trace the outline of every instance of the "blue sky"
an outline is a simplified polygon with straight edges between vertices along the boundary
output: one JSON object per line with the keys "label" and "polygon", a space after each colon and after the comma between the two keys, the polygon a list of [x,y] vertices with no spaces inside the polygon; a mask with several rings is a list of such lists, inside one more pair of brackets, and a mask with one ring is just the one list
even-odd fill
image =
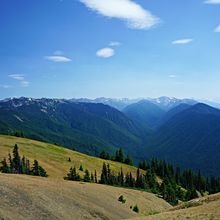
{"label": "blue sky", "polygon": [[130,98],[143,97],[173,96],[181,98],[202,98],[220,101],[220,0],[186,0],[182,1],[168,0],[59,0],[0,0],[0,98],[24,96],[33,97],[52,97],[63,98],[84,97],[93,98],[102,96],[115,98],[126,97]]}

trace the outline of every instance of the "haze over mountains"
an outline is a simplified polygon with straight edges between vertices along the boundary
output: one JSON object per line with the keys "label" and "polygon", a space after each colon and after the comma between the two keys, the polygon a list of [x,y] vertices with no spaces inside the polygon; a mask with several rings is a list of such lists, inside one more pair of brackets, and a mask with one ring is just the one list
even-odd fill
{"label": "haze over mountains", "polygon": [[123,148],[125,152],[129,154],[134,158],[135,162],[152,157],[158,157],[179,165],[186,168],[200,169],[205,174],[212,175],[220,175],[220,165],[217,164],[220,159],[220,110],[191,99],[181,99],[162,97],[155,99],[137,99],[133,100],[127,99],[118,100],[114,99],[100,98],[94,100],[86,99],[73,99],[69,100],[61,99],[35,99],[22,97],[20,98],[7,99],[0,101],[0,133],[5,134],[12,134],[18,131],[23,132],[26,137],[58,144],[69,148],[73,148],[85,153],[97,156],[103,149],[112,154],[117,148]]}

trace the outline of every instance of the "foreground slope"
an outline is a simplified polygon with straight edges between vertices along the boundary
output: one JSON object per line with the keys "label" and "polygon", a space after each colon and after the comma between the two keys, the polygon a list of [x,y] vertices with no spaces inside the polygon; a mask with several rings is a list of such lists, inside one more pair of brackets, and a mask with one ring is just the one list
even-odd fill
{"label": "foreground slope", "polygon": [[168,220],[166,219],[175,220],[183,220],[187,219],[194,220],[219,220],[220,218],[220,208],[219,210],[220,204],[220,193],[208,196],[197,199],[191,201],[170,209],[170,211],[166,211],[155,215],[153,215],[146,217],[140,217],[130,218],[133,220]]}
{"label": "foreground slope", "polygon": [[[130,172],[136,175],[136,168],[132,166],[111,161],[106,161],[99,158],[94,157],[90,156],[58,146],[28,139],[24,138],[19,138],[10,136],[6,136],[0,135],[0,161],[5,157],[7,158],[10,151],[12,153],[13,146],[18,143],[20,155],[23,156],[23,155],[30,159],[31,163],[36,159],[38,160],[41,165],[45,168],[50,178],[57,178],[62,179],[66,175],[72,165],[77,167],[75,168],[79,168],[82,163],[83,168],[87,169],[91,172],[97,171],[97,175],[100,175],[102,167],[103,162],[109,163],[112,170],[119,172],[122,168],[125,173]],[[69,158],[71,158],[71,162],[68,161]],[[82,175],[85,173],[81,172],[80,174]]]}
{"label": "foreground slope", "polygon": [[[78,219],[114,219],[112,220],[123,219],[138,216],[149,212],[152,210],[163,211],[171,207],[170,205],[163,200],[158,198],[153,194],[139,191],[102,185],[99,184],[83,183],[46,178],[34,177],[23,175],[6,175],[0,174],[0,193],[1,197],[0,204],[0,219],[11,220],[17,219],[18,220],[37,220],[41,219],[46,220],[63,219],[67,220]],[[141,213],[137,214],[130,209],[130,206],[133,206],[137,204],[139,206]],[[118,202],[118,196],[122,195],[127,199],[125,204]]]}
{"label": "foreground slope", "polygon": [[[25,155],[32,162],[36,158],[49,174],[48,178],[37,177],[24,175],[8,174],[4,174],[0,173],[0,219],[9,220],[30,220],[37,220],[41,219],[45,220],[64,219],[68,220],[77,219],[122,219],[145,215],[153,210],[160,211],[168,210],[171,206],[165,201],[159,198],[154,194],[136,190],[115,187],[98,184],[69,181],[63,180],[63,176],[65,175],[71,166],[76,166],[78,171],[79,166],[82,164],[84,168],[92,171],[97,170],[98,175],[100,175],[102,166],[104,160],[86,155],[57,146],[27,139],[7,136],[0,136],[0,158],[7,157],[8,153],[12,151],[14,143],[18,143],[20,155]],[[136,168],[128,165],[110,161],[104,161],[110,164],[112,170],[117,172],[122,168],[124,172],[131,172],[136,173]],[[140,210],[139,214],[133,212],[130,206],[134,206],[137,204]],[[120,203],[118,199],[121,194],[126,200],[125,204]],[[67,162],[70,156],[72,162]],[[85,173],[81,172],[81,176]]]}

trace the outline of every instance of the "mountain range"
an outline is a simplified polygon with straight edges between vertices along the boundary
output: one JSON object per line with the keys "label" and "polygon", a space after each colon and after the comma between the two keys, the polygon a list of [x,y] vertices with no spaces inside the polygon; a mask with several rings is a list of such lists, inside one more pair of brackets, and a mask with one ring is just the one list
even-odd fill
{"label": "mountain range", "polygon": [[26,137],[47,142],[54,143],[92,155],[99,155],[103,149],[112,155],[118,148],[122,148],[125,152],[133,157],[135,162],[152,157],[156,157],[167,160],[180,166],[185,168],[189,167],[195,170],[201,169],[204,174],[215,175],[220,175],[220,165],[217,164],[220,159],[220,110],[191,99],[181,99],[162,97],[155,99],[116,99],[100,98],[92,100],[88,99],[72,99],[68,100],[62,99],[36,99],[23,97],[21,98],[13,98],[0,101],[0,133],[5,134],[12,134],[18,132],[22,132]]}

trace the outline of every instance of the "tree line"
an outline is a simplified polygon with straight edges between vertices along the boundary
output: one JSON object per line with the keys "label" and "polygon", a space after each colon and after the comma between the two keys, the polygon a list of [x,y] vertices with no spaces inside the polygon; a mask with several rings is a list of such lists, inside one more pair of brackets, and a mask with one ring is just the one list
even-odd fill
{"label": "tree line", "polygon": [[69,173],[63,179],[70,180],[99,183],[100,184],[105,184],[115,186],[125,187],[142,190],[148,191],[157,194],[168,202],[173,205],[177,204],[179,200],[183,201],[187,201],[198,197],[199,194],[209,193],[210,194],[220,192],[220,182],[219,178],[214,177],[206,178],[200,174],[200,170],[196,173],[189,169],[181,171],[179,167],[175,168],[171,165],[161,160],[153,159],[148,162],[146,161],[140,162],[135,175],[130,172],[128,173],[124,173],[122,167],[120,172],[116,172],[112,171],[109,164],[103,163],[101,174],[99,180],[97,177],[97,172],[91,173],[86,169],[83,178],[81,178],[75,167],[70,169]]}
{"label": "tree line", "polygon": [[24,156],[21,158],[19,153],[19,149],[17,144],[15,144],[13,149],[13,153],[12,156],[9,152],[7,161],[5,157],[1,162],[0,170],[3,174],[4,173],[23,174],[30,175],[46,177],[48,176],[46,170],[41,166],[40,166],[38,161],[36,160],[35,159],[31,167],[30,162],[30,160]]}
{"label": "tree line", "polygon": [[111,155],[107,152],[103,150],[100,154],[99,156],[101,159],[110,160],[126,164],[131,165],[133,165],[133,160],[131,156],[129,155],[125,156],[123,151],[121,148],[118,150],[116,150],[115,155]]}
{"label": "tree line", "polygon": [[[182,170],[178,167],[175,167],[172,165],[163,160],[153,159],[150,162],[146,161],[140,162],[138,167],[142,169],[147,171],[150,170],[156,174],[159,177],[167,184],[172,186],[172,188],[175,188],[175,186],[179,186],[187,190],[187,200],[196,197],[196,191],[201,193],[201,195],[202,195],[207,192],[211,194],[216,193],[220,191],[220,179],[217,177],[212,176],[210,177],[206,177],[201,174],[200,170],[197,172],[195,172],[190,169],[186,169]],[[182,195],[178,195],[178,197],[182,198]]]}

